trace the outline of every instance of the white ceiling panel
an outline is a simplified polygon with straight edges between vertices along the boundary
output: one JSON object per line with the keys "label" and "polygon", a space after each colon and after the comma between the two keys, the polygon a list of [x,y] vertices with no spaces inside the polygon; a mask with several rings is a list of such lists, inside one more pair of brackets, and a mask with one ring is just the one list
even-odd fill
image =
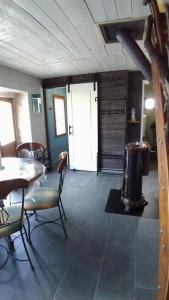
{"label": "white ceiling panel", "polygon": [[[45,32],[45,30],[49,33],[66,49],[77,58],[80,56],[78,49],[74,43],[67,37],[53,20],[38,6],[31,0],[13,0],[17,5],[32,16],[44,29]],[[46,0],[46,5],[48,5],[47,1]]]}
{"label": "white ceiling panel", "polygon": [[125,54],[123,55],[118,55],[116,56],[116,60],[118,68],[118,70],[123,69],[123,70],[127,70],[127,55]]}
{"label": "white ceiling panel", "polygon": [[118,18],[116,5],[114,0],[86,0],[86,3],[88,7],[95,22],[106,22],[110,20],[113,20]]}
{"label": "white ceiling panel", "polygon": [[[29,64],[24,61],[20,62],[16,59],[15,60],[12,56],[10,57],[4,56],[0,54],[0,65],[10,67],[17,70],[24,72],[28,74],[30,74],[38,78],[44,78],[46,72],[43,72],[43,70],[40,70],[38,72],[38,68],[37,66],[33,66],[33,67]],[[42,73],[40,72],[42,71]],[[39,75],[40,73],[40,77]]]}
{"label": "white ceiling panel", "polygon": [[102,52],[106,54],[105,48],[104,47],[104,43],[99,31],[99,30],[92,17],[89,11],[87,6],[83,0],[73,0],[69,1],[65,0],[55,0],[57,4],[59,4],[62,9],[65,13],[67,17],[77,29],[77,30],[82,38],[85,39],[90,50],[93,55],[98,52]]}
{"label": "white ceiling panel", "polygon": [[93,18],[94,18],[95,22],[103,22],[108,20],[108,17],[104,7],[103,2],[102,0],[86,0],[86,3],[90,11]]}
{"label": "white ceiling panel", "polygon": [[117,8],[115,4],[115,0],[102,0],[103,4],[104,7],[107,15],[108,20],[113,20],[118,19]]}
{"label": "white ceiling panel", "polygon": [[51,20],[58,26],[62,33],[66,36],[68,40],[73,41],[74,46],[78,49],[80,56],[84,58],[91,57],[92,55],[88,48],[86,43],[79,34],[77,30],[66,16],[63,10],[58,6],[54,0],[48,0],[47,2],[39,0],[34,0],[35,3],[42,9],[44,13],[48,15]]}
{"label": "white ceiling panel", "polygon": [[132,0],[115,0],[116,5],[117,9],[118,18],[120,19],[127,18],[131,18],[132,16]]}
{"label": "white ceiling panel", "polygon": [[95,59],[99,65],[100,67],[100,72],[110,71],[114,70],[114,68],[116,65],[116,57],[114,56],[106,56],[102,58],[101,57],[95,58]]}
{"label": "white ceiling panel", "polygon": [[146,5],[143,5],[143,1],[137,0],[132,0],[132,15],[135,19],[135,17],[146,16],[149,14],[150,14],[149,6],[148,5],[144,6]]}
{"label": "white ceiling panel", "polygon": [[95,61],[94,58],[89,58],[91,59],[85,59],[77,61],[76,62],[78,65],[78,67],[80,71],[78,74],[85,74],[95,72],[99,72],[100,68],[99,67]]}
{"label": "white ceiling panel", "polygon": [[[140,17],[146,16],[149,12],[148,8],[142,5],[142,0],[0,0],[0,64],[31,74],[40,78],[87,73],[106,71],[132,69],[136,68],[132,60],[126,53],[120,43],[110,44],[105,44],[104,40],[101,34],[98,24],[121,19]],[[142,40],[139,44],[145,53],[145,50]]]}
{"label": "white ceiling panel", "polygon": [[46,62],[51,62],[69,61],[73,59],[74,57],[64,49],[63,48],[58,46],[51,38],[45,40],[34,36],[25,39],[17,41],[13,41],[10,43],[13,47],[14,46],[28,54],[34,57],[39,61]]}
{"label": "white ceiling panel", "polygon": [[122,55],[124,54],[122,44],[120,43],[108,43],[110,44],[106,44],[106,47],[105,45],[108,55]]}
{"label": "white ceiling panel", "polygon": [[6,18],[16,15],[18,13],[14,7],[12,6],[11,5],[11,1],[9,0],[0,0],[0,20],[4,20],[2,19]]}
{"label": "white ceiling panel", "polygon": [[132,58],[128,55],[126,55],[126,69],[129,70],[137,70],[136,64],[135,63]]}
{"label": "white ceiling panel", "polygon": [[1,55],[5,55],[7,57],[11,57],[18,60],[18,61],[22,61],[27,62],[36,66],[37,64],[38,66],[38,60],[32,56],[24,52],[24,51],[5,43],[4,41],[0,41],[0,53]]}

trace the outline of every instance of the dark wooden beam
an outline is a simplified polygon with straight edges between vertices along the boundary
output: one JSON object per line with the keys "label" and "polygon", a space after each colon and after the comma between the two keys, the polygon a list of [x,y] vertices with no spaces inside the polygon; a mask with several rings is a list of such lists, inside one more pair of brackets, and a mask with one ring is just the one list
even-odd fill
{"label": "dark wooden beam", "polygon": [[45,78],[42,82],[42,87],[45,89],[60,87],[63,87],[67,85],[68,84],[74,84],[92,82],[97,82],[102,79],[105,78],[110,78],[117,75],[117,76],[127,71],[109,71],[111,72],[106,72],[94,73],[86,74],[74,75],[58,77],[46,79]]}

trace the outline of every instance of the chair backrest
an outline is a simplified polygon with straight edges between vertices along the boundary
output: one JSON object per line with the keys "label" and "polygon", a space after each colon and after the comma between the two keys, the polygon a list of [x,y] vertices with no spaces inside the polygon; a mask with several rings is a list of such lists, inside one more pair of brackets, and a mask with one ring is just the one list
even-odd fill
{"label": "chair backrest", "polygon": [[[22,189],[22,194],[21,207],[20,224],[22,223],[23,214],[24,200],[24,189],[27,188],[28,188],[29,184],[25,179],[20,178],[18,179],[14,179],[2,181],[0,181],[0,198],[1,210],[1,214],[4,214],[5,210],[5,208],[3,208],[2,201],[3,200],[5,200],[8,195],[13,191],[14,191],[18,189]],[[5,222],[4,222],[3,226],[5,226]]]}
{"label": "chair backrest", "polygon": [[27,142],[29,143],[24,143],[19,145],[16,149],[18,156],[18,157],[25,158],[32,158],[40,162],[45,165],[48,170],[50,167],[50,162],[47,148],[45,148],[42,144],[34,142]]}
{"label": "chair backrest", "polygon": [[0,181],[0,200],[2,200],[6,198],[10,192],[11,192],[19,188],[27,188],[29,184],[25,179],[20,178],[18,179],[13,179],[2,181]]}
{"label": "chair backrest", "polygon": [[45,155],[45,148],[42,144],[34,142],[26,142],[28,143],[23,143],[19,145],[16,149],[17,152],[19,157],[26,157],[26,153],[25,151],[26,149],[27,153],[28,158],[31,151],[35,156],[35,160],[36,159],[38,158],[38,154],[43,155]]}
{"label": "chair backrest", "polygon": [[66,151],[62,152],[59,155],[58,166],[57,170],[60,175],[59,182],[59,188],[60,192],[62,191],[63,181],[64,183],[64,178],[66,173],[67,165],[68,155]]}

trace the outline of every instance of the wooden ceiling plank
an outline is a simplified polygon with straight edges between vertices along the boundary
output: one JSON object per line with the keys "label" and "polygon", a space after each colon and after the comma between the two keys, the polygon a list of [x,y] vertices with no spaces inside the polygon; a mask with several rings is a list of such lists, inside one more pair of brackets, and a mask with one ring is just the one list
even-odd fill
{"label": "wooden ceiling plank", "polygon": [[150,14],[149,6],[148,5],[144,6],[146,5],[143,5],[143,1],[137,0],[132,0],[132,16],[133,18],[140,17],[144,17]]}
{"label": "wooden ceiling plank", "polygon": [[80,74],[84,74],[93,73],[100,72],[100,67],[96,62],[94,58],[88,58],[90,59],[85,59],[76,61],[77,64],[78,62],[78,66],[81,71]]}
{"label": "wooden ceiling plank", "polygon": [[11,53],[17,57],[22,58],[27,61],[31,63],[34,63],[35,65],[39,65],[37,64],[41,62],[39,60],[28,53],[25,53],[24,51],[17,48],[11,45],[10,44],[3,41],[0,41],[1,54],[4,49],[7,53],[11,54],[9,53]]}
{"label": "wooden ceiling plank", "polygon": [[115,4],[115,1],[113,0],[102,0],[104,8],[105,8],[106,14],[109,21],[118,19],[117,8]]}
{"label": "wooden ceiling plank", "polygon": [[100,57],[95,58],[95,60],[99,63],[100,67],[100,72],[104,72],[109,71],[115,70],[114,69],[116,65],[116,58],[113,54],[112,56],[106,56],[102,58]]}
{"label": "wooden ceiling plank", "polygon": [[83,38],[88,46],[88,47],[93,55],[100,52],[106,53],[104,46],[103,40],[101,36],[100,32],[91,15],[85,2],[81,0],[73,0],[69,1],[65,0],[55,0],[55,1],[62,9],[65,13],[67,17],[77,29],[79,33]]}
{"label": "wooden ceiling plank", "polygon": [[121,55],[119,54],[123,55],[124,54],[123,51],[122,45],[119,43],[110,43],[105,45],[108,55]]}
{"label": "wooden ceiling plank", "polygon": [[12,6],[11,5],[11,1],[9,0],[0,0],[0,11],[1,15],[0,18],[1,22],[4,18],[8,18],[13,16],[17,14],[18,14],[18,13],[14,7]]}
{"label": "wooden ceiling plank", "polygon": [[32,62],[32,60],[27,58],[26,56],[26,59],[22,52],[21,54],[20,52],[20,54],[16,51],[10,51],[12,50],[5,47],[2,47],[2,45],[0,45],[0,54],[7,58],[12,59],[16,61],[21,64],[24,64],[26,67],[26,65],[30,65],[35,68],[39,65],[37,62]]}
{"label": "wooden ceiling plank", "polygon": [[126,64],[127,70],[137,70],[137,67],[135,63],[132,58],[128,55],[126,55]]}
{"label": "wooden ceiling plank", "polygon": [[87,46],[85,42],[79,34],[75,27],[72,24],[68,19],[64,13],[56,3],[52,0],[48,0],[48,2],[46,2],[39,0],[34,0],[35,3],[54,21],[66,37],[71,40],[72,44],[74,44],[77,48],[80,54],[80,58],[85,58],[90,57],[92,56],[90,51],[89,51]]}
{"label": "wooden ceiling plank", "polygon": [[73,59],[73,57],[67,53],[67,52],[60,48],[51,41],[47,41],[49,42],[47,43],[41,39],[40,40],[36,37],[29,37],[31,38],[14,41],[11,42],[11,45],[16,47],[21,50],[22,50],[28,54],[29,54],[35,57],[39,61],[57,62],[65,60],[65,61],[69,61]]}
{"label": "wooden ceiling plank", "polygon": [[41,25],[44,29],[44,31],[46,30],[50,34],[66,49],[73,55],[77,58],[79,57],[79,53],[77,48],[65,35],[59,28],[56,23],[52,21],[53,20],[49,18],[46,13],[45,13],[31,0],[12,0],[12,2],[16,4],[25,11]]}
{"label": "wooden ceiling plank", "polygon": [[101,22],[108,21],[107,13],[106,12],[104,8],[103,1],[101,0],[88,0],[84,1],[86,2],[89,9],[96,23],[97,22]]}
{"label": "wooden ceiling plank", "polygon": [[116,55],[116,60],[118,68],[118,71],[121,67],[121,70],[127,70],[127,61],[126,54],[122,55]]}
{"label": "wooden ceiling plank", "polygon": [[116,5],[117,9],[117,12],[119,19],[127,18],[131,18],[132,16],[132,5],[131,0],[115,0]]}

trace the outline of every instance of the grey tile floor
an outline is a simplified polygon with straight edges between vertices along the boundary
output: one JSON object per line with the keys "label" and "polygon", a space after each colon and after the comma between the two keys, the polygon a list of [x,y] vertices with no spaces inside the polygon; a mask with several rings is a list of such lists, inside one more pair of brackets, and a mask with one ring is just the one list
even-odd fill
{"label": "grey tile floor", "polygon": [[[91,300],[155,300],[157,281],[158,249],[158,220],[146,218],[105,213],[104,210],[110,189],[113,188],[120,188],[122,183],[122,178],[117,175],[101,175],[97,176],[94,172],[67,171],[62,197],[68,220],[66,224],[69,239],[66,241],[61,227],[53,224],[42,226],[35,230],[32,234],[33,247],[28,246],[31,257],[35,267],[35,272],[31,270],[28,262],[19,262],[10,258],[4,269],[0,270],[0,299],[7,300]],[[148,176],[144,178],[143,188],[144,196],[152,200],[157,194],[157,172],[153,169]],[[15,241],[16,247],[15,256],[20,257],[24,257],[23,247],[19,238]],[[57,181],[56,172],[49,173],[46,185],[56,185]],[[42,214],[46,217],[50,217],[55,216],[56,211],[52,209]],[[3,259],[3,250],[0,254],[0,259]],[[31,217],[31,222],[34,222],[34,217]]]}

